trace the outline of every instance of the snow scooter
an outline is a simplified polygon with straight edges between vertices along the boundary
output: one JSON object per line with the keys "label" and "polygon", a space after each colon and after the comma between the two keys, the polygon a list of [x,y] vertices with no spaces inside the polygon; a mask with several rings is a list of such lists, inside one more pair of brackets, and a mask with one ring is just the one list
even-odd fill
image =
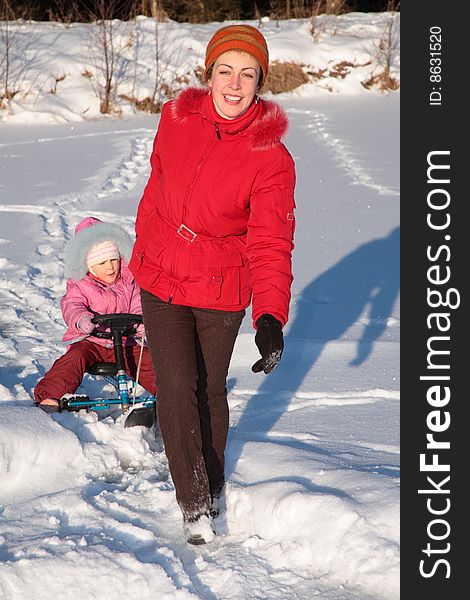
{"label": "snow scooter", "polygon": [[[115,362],[94,363],[87,372],[94,376],[101,376],[112,383],[117,391],[118,397],[110,398],[90,399],[87,395],[71,394],[64,395],[60,401],[59,412],[65,411],[76,412],[84,409],[88,412],[109,409],[119,405],[123,413],[130,411],[125,421],[124,427],[144,426],[148,428],[154,424],[156,412],[156,396],[142,396],[136,397],[136,382],[126,374],[123,349],[123,338],[135,334],[135,326],[140,324],[144,321],[141,315],[125,313],[116,313],[114,314],[96,314],[91,321],[97,326],[91,335],[104,339],[113,339]],[[138,379],[140,364],[139,360],[136,379]],[[142,357],[143,345],[142,339],[140,358]]]}

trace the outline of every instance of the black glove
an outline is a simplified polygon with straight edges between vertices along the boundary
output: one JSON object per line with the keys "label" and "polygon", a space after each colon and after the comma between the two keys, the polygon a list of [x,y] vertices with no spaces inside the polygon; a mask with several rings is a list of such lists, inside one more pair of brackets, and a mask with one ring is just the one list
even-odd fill
{"label": "black glove", "polygon": [[277,365],[281,358],[284,346],[282,324],[270,314],[264,314],[256,320],[257,331],[255,338],[255,342],[260,352],[262,358],[255,363],[252,367],[252,371],[256,373],[262,371],[266,374],[270,373]]}

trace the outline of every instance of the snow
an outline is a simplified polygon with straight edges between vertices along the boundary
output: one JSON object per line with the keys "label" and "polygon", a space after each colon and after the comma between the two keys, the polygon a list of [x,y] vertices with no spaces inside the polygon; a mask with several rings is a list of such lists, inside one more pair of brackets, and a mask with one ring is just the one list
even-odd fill
{"label": "snow", "polygon": [[[72,24],[67,27],[59,23],[19,22],[10,26],[10,42],[9,91],[16,93],[10,101],[4,100],[6,109],[0,112],[0,122],[36,124],[74,122],[100,118],[98,92],[103,81],[104,62],[98,48],[100,35],[95,24]],[[350,13],[339,17],[320,14],[313,25],[309,19],[294,19],[282,21],[249,22],[261,30],[268,42],[271,62],[297,62],[309,73],[323,73],[322,77],[303,87],[299,95],[340,93],[351,95],[371,95],[362,84],[383,70],[383,40],[388,28],[392,28],[394,41],[399,42],[399,19],[397,13]],[[159,23],[156,29],[154,19],[141,16],[134,21],[128,22],[113,21],[113,50],[116,56],[114,83],[114,111],[122,116],[134,115],[135,109],[129,97],[141,100],[151,95],[156,83],[162,91],[167,86],[176,91],[188,85],[200,85],[194,71],[203,69],[205,49],[210,37],[222,24],[216,23],[201,25],[171,22]],[[399,80],[399,51],[394,47],[391,65],[391,76]],[[2,67],[0,79],[3,86],[4,71]],[[157,100],[166,98],[163,93]]]}
{"label": "snow", "polygon": [[[227,489],[214,543],[194,548],[184,543],[180,514],[158,431],[123,427],[124,417],[114,412],[47,415],[31,405],[34,385],[62,352],[61,338],[64,330],[59,301],[64,291],[63,248],[78,221],[89,214],[120,224],[132,234],[135,214],[149,171],[149,157],[159,115],[143,115],[122,104],[120,117],[101,117],[90,80],[80,75],[84,65],[79,51],[88,26],[35,23],[22,26],[35,60],[31,81],[67,73],[54,95],[38,88],[26,97],[16,96],[0,115],[0,561],[0,597],[9,600],[80,600],[124,598],[272,600],[326,598],[333,600],[397,600],[399,596],[399,190],[398,153],[399,92],[383,94],[360,85],[373,67],[359,67],[343,79],[329,78],[272,98],[286,109],[291,125],[285,141],[297,164],[297,225],[291,317],[285,331],[286,348],[279,368],[269,376],[250,372],[257,355],[249,310],[237,341],[229,374],[230,431],[226,457]],[[353,13],[330,21],[314,44],[306,20],[261,23],[274,60],[288,57],[319,69],[345,60],[358,65],[368,61],[386,15]],[[219,24],[195,25],[167,23],[166,69],[183,75],[202,62],[205,45]],[[87,377],[79,391],[93,395],[111,391],[110,385]],[[137,66],[139,96],[147,94],[142,86],[146,47],[143,42]],[[141,35],[153,26],[150,19],[138,18]]]}

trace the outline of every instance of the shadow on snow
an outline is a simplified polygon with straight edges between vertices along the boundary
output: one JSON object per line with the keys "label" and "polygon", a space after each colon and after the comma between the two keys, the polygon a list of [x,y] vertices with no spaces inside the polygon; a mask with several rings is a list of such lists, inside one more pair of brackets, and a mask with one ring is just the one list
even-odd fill
{"label": "shadow on snow", "polygon": [[[360,246],[310,283],[302,290],[298,298],[296,313],[285,337],[285,349],[282,360],[276,370],[264,378],[256,393],[249,401],[236,427],[242,439],[245,431],[252,431],[256,421],[256,433],[262,435],[269,432],[287,408],[291,399],[300,388],[304,379],[315,364],[328,343],[340,339],[350,327],[367,317],[356,347],[356,355],[348,365],[358,368],[372,353],[374,344],[385,331],[399,292],[399,230],[397,226],[388,236],[370,241]],[[243,449],[244,441],[232,440],[227,463],[227,474],[233,471]],[[306,450],[312,451],[312,445],[302,444]],[[232,388],[234,382],[230,380],[229,384]]]}

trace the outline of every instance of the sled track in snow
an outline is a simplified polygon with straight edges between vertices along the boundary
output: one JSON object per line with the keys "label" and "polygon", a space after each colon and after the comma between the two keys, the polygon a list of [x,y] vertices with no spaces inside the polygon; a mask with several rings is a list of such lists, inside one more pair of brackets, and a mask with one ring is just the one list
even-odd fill
{"label": "sled track in snow", "polygon": [[350,144],[335,137],[331,134],[327,115],[307,110],[288,109],[289,115],[307,117],[306,127],[326,145],[334,154],[338,162],[345,173],[352,178],[355,185],[361,185],[371,189],[380,195],[387,196],[399,196],[399,192],[378,183],[374,179],[366,170],[355,156],[354,152]]}
{"label": "sled track in snow", "polygon": [[97,193],[97,198],[102,198],[110,194],[123,191],[129,191],[133,189],[139,176],[150,173],[150,168],[149,159],[152,149],[153,137],[147,136],[134,138],[131,143],[130,155],[122,160],[118,166],[107,178],[102,187],[102,191]]}
{"label": "sled track in snow", "polygon": [[[18,354],[24,357],[24,370],[28,375],[28,381],[37,380],[64,349],[61,342],[64,326],[60,308],[60,299],[66,289],[63,271],[63,253],[66,242],[72,237],[75,225],[85,216],[89,214],[110,222],[119,224],[133,234],[134,218],[122,216],[98,209],[101,201],[117,193],[124,193],[132,190],[140,176],[144,176],[149,169],[149,157],[153,140],[153,131],[140,129],[134,132],[140,134],[130,138],[125,152],[116,167],[111,167],[96,191],[58,196],[36,204],[10,204],[0,206],[0,213],[33,215],[38,221],[37,228],[41,239],[27,264],[18,264],[14,259],[0,258],[0,302],[2,309],[0,316],[0,352],[14,373],[13,365],[18,363]],[[26,388],[21,384],[22,377],[21,370],[7,379],[13,381],[12,377],[19,378],[16,397],[21,398],[31,393],[31,383]],[[42,138],[33,142],[19,142],[18,144],[55,142],[57,138]],[[72,135],[59,138],[65,140],[79,137]],[[15,280],[14,290],[11,285],[11,278]],[[96,134],[83,134],[92,138]],[[125,132],[115,131],[109,135]]]}
{"label": "sled track in snow", "polygon": [[123,134],[136,133],[147,133],[151,136],[154,135],[155,131],[147,128],[137,128],[135,129],[128,129],[118,130],[118,129],[110,131],[73,134],[65,136],[53,137],[45,137],[36,139],[13,142],[0,143],[0,148],[12,147],[16,146],[40,144],[68,140],[99,137],[106,136],[118,136]]}

